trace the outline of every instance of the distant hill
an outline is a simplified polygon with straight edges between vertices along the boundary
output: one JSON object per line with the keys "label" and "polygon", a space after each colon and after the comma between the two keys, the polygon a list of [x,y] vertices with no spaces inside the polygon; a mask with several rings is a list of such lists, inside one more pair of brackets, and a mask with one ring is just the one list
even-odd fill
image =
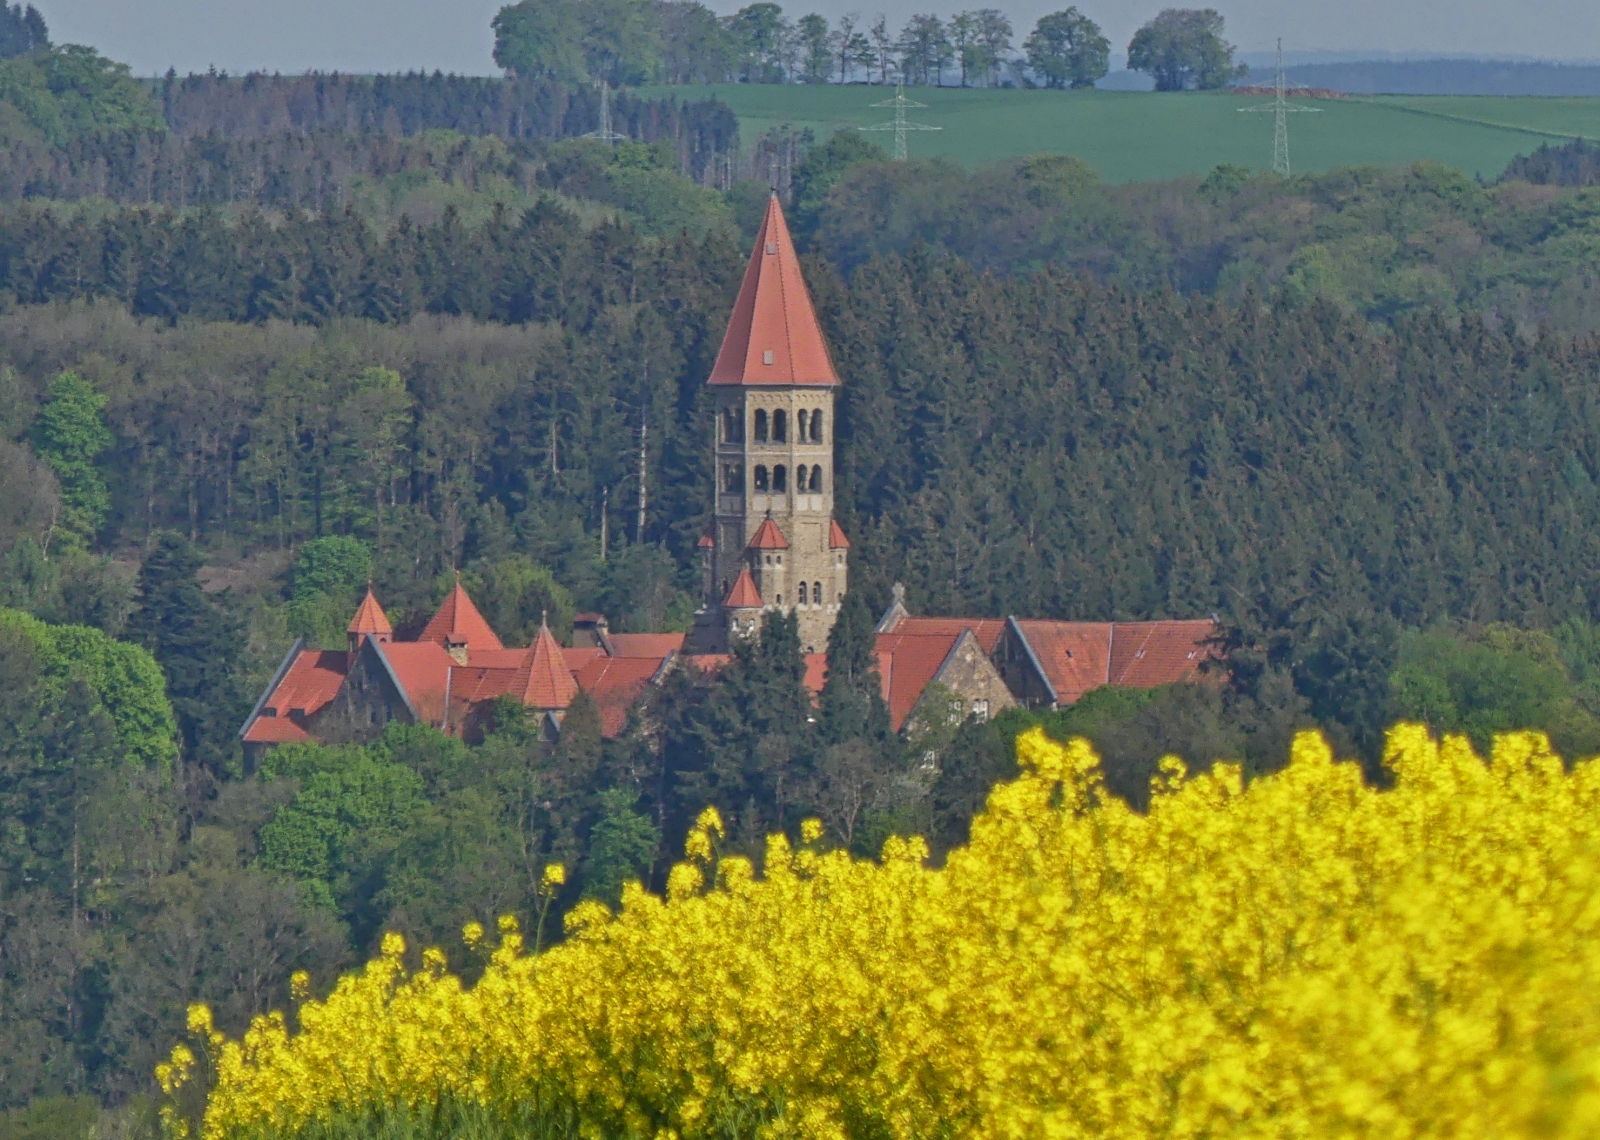
{"label": "distant hill", "polygon": [[[1540,96],[1600,96],[1600,65],[1457,59],[1379,60],[1295,65],[1286,70],[1293,85],[1340,90],[1352,94]],[[1271,82],[1271,68],[1252,67],[1247,83]]]}

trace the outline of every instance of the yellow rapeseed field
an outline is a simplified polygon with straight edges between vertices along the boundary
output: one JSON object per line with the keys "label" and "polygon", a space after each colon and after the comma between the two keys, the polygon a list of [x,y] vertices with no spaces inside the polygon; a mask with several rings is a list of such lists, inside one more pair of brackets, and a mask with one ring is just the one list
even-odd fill
{"label": "yellow rapeseed field", "polygon": [[1600,761],[1565,768],[1537,733],[1502,737],[1486,765],[1460,737],[1437,742],[1415,725],[1392,730],[1385,752],[1394,787],[1376,791],[1313,734],[1299,736],[1287,769],[1244,787],[1235,767],[1191,779],[1171,760],[1147,815],[1103,794],[1092,750],[1032,733],[1020,739],[1021,776],[994,790],[967,846],[930,871],[920,840],[890,841],[879,864],[823,852],[771,838],[761,877],[742,859],[715,857],[720,821],[705,813],[663,900],[631,888],[616,916],[591,903],[571,914],[567,941],[542,955],[525,954],[514,924],[503,922],[491,966],[470,990],[446,973],[437,950],[408,975],[397,935],[363,971],[344,978],[324,1001],[302,1000],[295,1033],[280,1014],[258,1020],[240,1041],[222,1039],[202,1006],[190,1013],[194,1050],[181,1045],[158,1075],[170,1094],[205,1070],[214,1082],[202,1127],[208,1139],[293,1129],[381,1104],[427,1105],[441,1098],[568,1121],[586,1137],[956,1138],[1337,1137],[1596,1137],[1600,1123]]}

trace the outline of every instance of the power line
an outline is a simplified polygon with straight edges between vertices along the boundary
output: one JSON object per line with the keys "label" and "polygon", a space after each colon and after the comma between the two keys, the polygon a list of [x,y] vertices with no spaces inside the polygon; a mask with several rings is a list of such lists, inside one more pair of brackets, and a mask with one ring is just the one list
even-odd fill
{"label": "power line", "polygon": [[1272,171],[1285,178],[1291,177],[1287,116],[1291,113],[1321,113],[1322,109],[1289,104],[1286,99],[1286,83],[1283,63],[1282,42],[1280,37],[1277,41],[1275,85],[1275,99],[1269,107],[1237,108],[1242,113],[1257,113],[1269,111],[1275,114]]}
{"label": "power line", "polygon": [[943,128],[909,122],[904,115],[908,108],[927,108],[926,104],[907,99],[903,93],[903,76],[897,73],[896,94],[892,99],[875,103],[870,106],[893,108],[894,116],[892,122],[857,128],[863,132],[890,131],[894,132],[894,139],[892,159],[903,162],[908,160],[906,133],[910,131],[939,131]]}

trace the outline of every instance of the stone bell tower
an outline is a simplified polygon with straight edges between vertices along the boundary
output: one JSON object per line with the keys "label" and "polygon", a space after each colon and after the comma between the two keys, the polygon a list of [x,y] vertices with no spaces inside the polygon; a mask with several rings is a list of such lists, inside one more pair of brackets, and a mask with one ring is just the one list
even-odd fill
{"label": "stone bell tower", "polygon": [[835,396],[839,383],[811,302],[776,193],[772,195],[709,384],[715,394],[715,487],[712,524],[701,541],[705,598],[690,644],[698,652],[723,652],[731,638],[754,632],[765,609],[798,613],[801,643],[807,652],[823,652],[847,586],[848,540],[833,517]]}

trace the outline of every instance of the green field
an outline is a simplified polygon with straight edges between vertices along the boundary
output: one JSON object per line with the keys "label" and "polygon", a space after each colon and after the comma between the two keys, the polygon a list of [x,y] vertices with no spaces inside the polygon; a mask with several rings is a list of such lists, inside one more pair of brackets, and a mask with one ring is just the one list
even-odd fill
{"label": "green field", "polygon": [[[909,136],[912,157],[943,155],[971,165],[1037,152],[1070,153],[1090,162],[1108,182],[1126,182],[1205,172],[1223,161],[1262,168],[1271,164],[1272,114],[1242,114],[1238,108],[1270,106],[1270,100],[1223,93],[1139,93],[915,88],[908,94],[929,107],[913,113],[912,120],[943,129]],[[1341,100],[1297,101],[1297,105],[1320,108],[1320,113],[1294,115],[1290,127],[1292,168],[1309,172],[1362,163],[1392,165],[1430,158],[1487,178],[1497,175],[1513,155],[1578,134],[1600,139],[1600,98],[1382,97]],[[745,146],[767,129],[785,123],[811,128],[821,140],[837,130],[886,122],[890,112],[869,106],[893,91],[862,86],[724,85],[649,89],[648,94],[696,98],[712,95],[730,104],[738,115]],[[873,136],[888,145],[888,134]]]}

